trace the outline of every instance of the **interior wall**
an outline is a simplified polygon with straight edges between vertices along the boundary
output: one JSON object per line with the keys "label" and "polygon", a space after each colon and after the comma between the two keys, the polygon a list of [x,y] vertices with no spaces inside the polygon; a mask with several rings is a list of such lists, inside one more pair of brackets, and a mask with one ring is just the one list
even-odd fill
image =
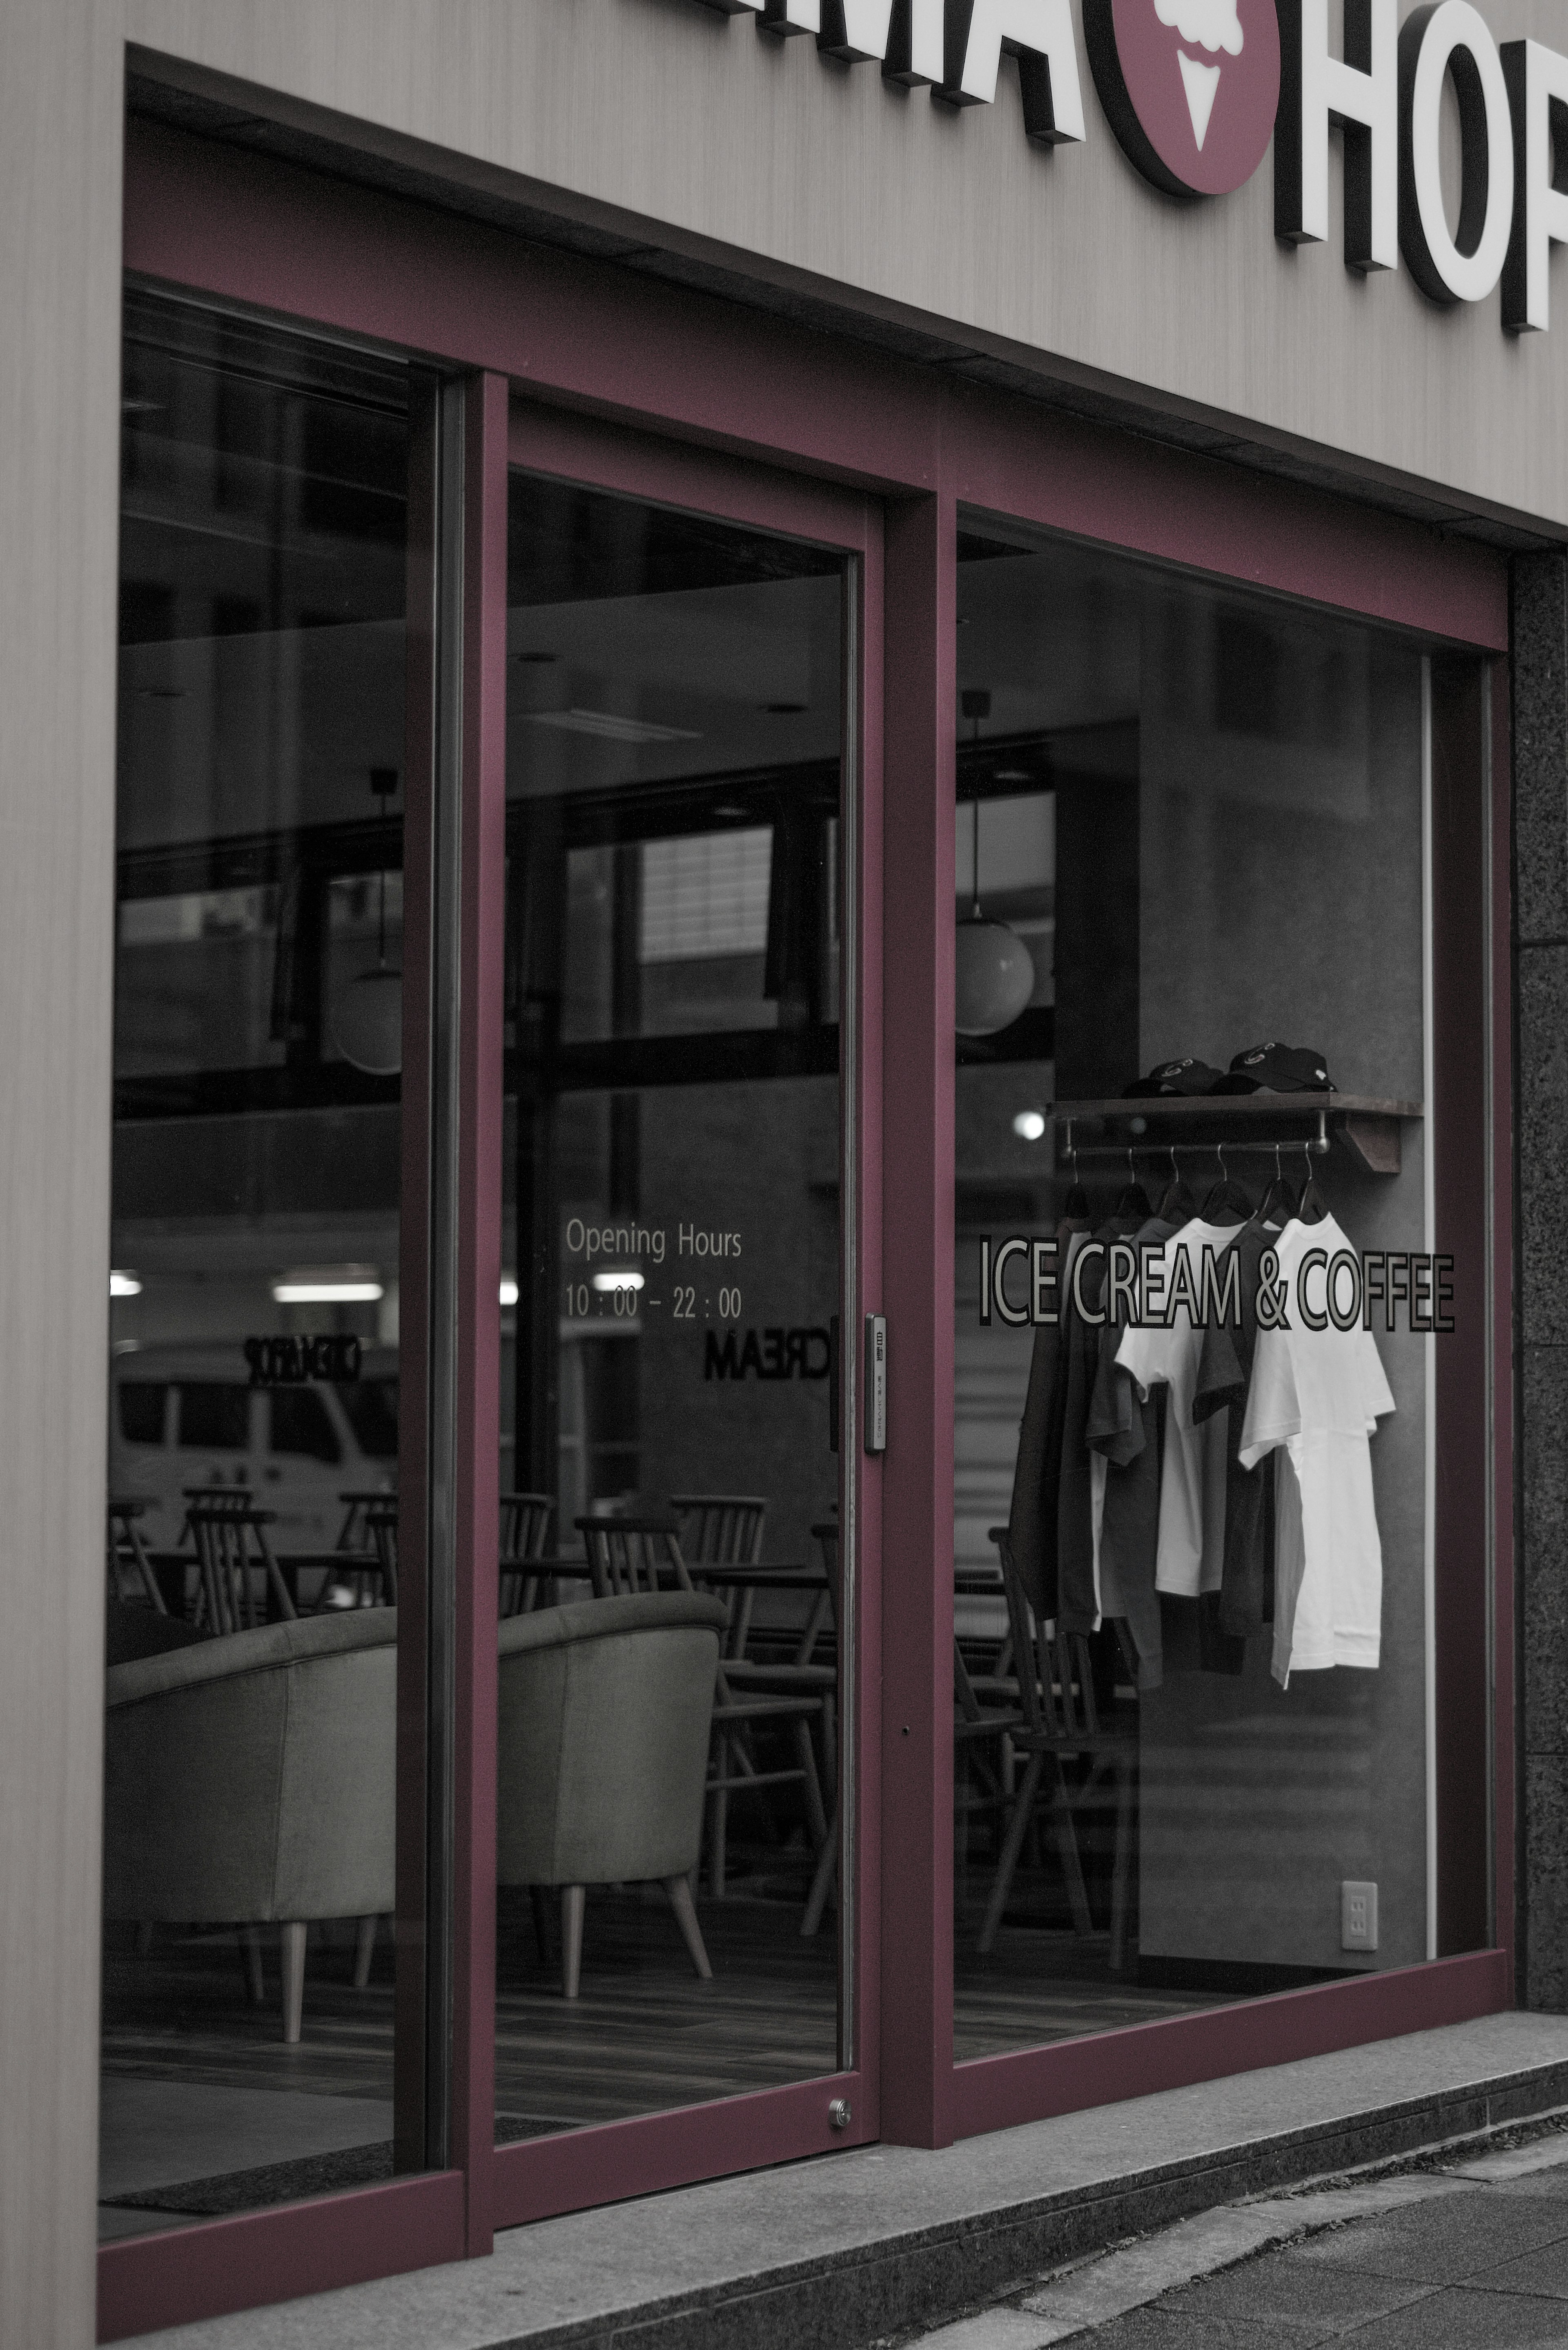
{"label": "interior wall", "polygon": [[0,1586],[6,1597],[0,1654],[0,2342],[37,2350],[80,2350],[94,2338],[107,1299],[122,81],[117,9],[11,0],[0,14],[0,275],[6,328],[0,387]]}

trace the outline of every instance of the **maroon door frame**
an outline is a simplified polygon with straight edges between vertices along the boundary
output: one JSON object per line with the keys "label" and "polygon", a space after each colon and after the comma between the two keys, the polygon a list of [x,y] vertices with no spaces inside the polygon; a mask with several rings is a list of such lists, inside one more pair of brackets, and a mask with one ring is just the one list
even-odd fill
{"label": "maroon door frame", "polygon": [[[872,784],[881,771],[877,660],[859,721],[865,808],[863,920],[886,887],[884,958],[866,957],[861,1044],[861,1297],[889,1314],[889,1451],[861,1480],[866,1555],[875,1556],[881,1506],[888,1605],[867,1581],[861,1662],[860,2048],[881,2055],[881,2113],[871,2067],[854,2077],[852,2136],[937,2146],[953,2136],[1460,2018],[1508,2003],[1511,1994],[1511,1462],[1494,1463],[1491,1526],[1495,1648],[1501,1664],[1492,1706],[1494,1939],[1499,1947],[1354,1981],[955,2067],[951,2058],[952,937],[955,539],[961,504],[1415,631],[1433,641],[1501,656],[1507,649],[1506,568],[1490,550],[1324,494],[1134,438],[492,228],[139,120],[127,126],[125,266],[150,280],[427,356],[475,380],[467,396],[469,596],[500,620],[464,660],[464,1001],[498,1007],[504,712],[505,390],[530,395],[524,445],[839,544],[865,494],[885,501],[884,567],[864,520],[862,643],[879,648],[888,718],[885,845]],[[788,2155],[823,2145],[824,2082],[556,2139],[545,2148],[492,2147],[493,1595],[481,1572],[468,1576],[458,1629],[452,2159],[456,2168],[312,2203],[107,2248],[99,2254],[103,2339],[372,2275],[484,2251],[493,2225]],[[462,1537],[492,1558],[498,1218],[499,1031],[471,1013],[462,1030]],[[1490,1065],[1457,1087],[1483,1118],[1490,1087],[1491,1329],[1477,1324],[1498,1427],[1511,1426],[1509,779],[1504,694],[1492,689]],[[586,418],[663,437],[592,437]],[[1488,1562],[1460,1564],[1484,1609]]]}
{"label": "maroon door frame", "polygon": [[[863,2058],[878,2048],[877,1772],[874,1732],[878,1709],[880,1462],[849,1450],[859,1415],[840,1430],[841,1462],[855,1465],[859,1600],[853,1652],[857,1686],[848,1719],[866,1727],[843,1784],[857,1790],[857,1819],[843,1806],[843,1827],[856,1889],[849,2012],[856,2019],[856,2059],[845,2069],[785,2086],[497,2147],[493,2161],[495,2224],[504,2226],[736,2170],[867,2142],[878,2137],[877,2067]],[[509,456],[517,468],[836,546],[854,558],[850,649],[881,643],[881,517],[873,501],[846,489],[615,427],[520,398],[513,406]],[[845,1197],[845,1235],[859,1231],[852,1256],[856,1294],[843,1302],[846,1329],[858,1332],[863,1314],[880,1310],[880,994],[862,984],[857,1018],[846,994],[845,1073],[857,1090],[841,1107],[854,1140],[855,1199]],[[863,659],[846,662],[846,711],[850,789],[846,819],[858,824],[854,867],[859,884],[850,934],[867,978],[879,968],[882,920],[880,697],[875,670]],[[836,2099],[848,2102],[850,2121],[836,2129],[828,2112]],[[854,1348],[846,1342],[842,1352],[851,1393]]]}

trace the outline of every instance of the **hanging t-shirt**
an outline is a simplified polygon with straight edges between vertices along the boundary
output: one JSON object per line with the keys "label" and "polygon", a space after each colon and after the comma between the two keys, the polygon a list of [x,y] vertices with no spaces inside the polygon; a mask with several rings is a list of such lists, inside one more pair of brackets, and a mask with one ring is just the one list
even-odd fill
{"label": "hanging t-shirt", "polygon": [[[1015,1465],[1009,1523],[1011,1552],[1031,1602],[1041,1620],[1055,1618],[1058,1603],[1056,1546],[1062,1437],[1065,1408],[1067,1354],[1067,1315],[1059,1310],[1058,1322],[1036,1326]],[[1088,1231],[1087,1222],[1065,1221],[1058,1227],[1058,1299],[1070,1296],[1071,1270]]]}
{"label": "hanging t-shirt", "polygon": [[1267,1251],[1277,1251],[1282,1224],[1262,1224],[1254,1218],[1241,1229],[1233,1248],[1240,1270],[1240,1323],[1217,1320],[1205,1331],[1193,1408],[1195,1419],[1204,1420],[1223,1410],[1229,1417],[1225,1555],[1218,1621],[1225,1634],[1245,1638],[1258,1631],[1272,1615],[1273,1523],[1276,1503],[1272,1452],[1254,1470],[1241,1464],[1241,1444],[1259,1333],[1256,1310],[1261,1260]]}
{"label": "hanging t-shirt", "polygon": [[[1286,1292],[1289,1328],[1259,1331],[1241,1451],[1241,1462],[1250,1469],[1276,1447],[1288,1458],[1292,1475],[1279,1473],[1276,1495],[1276,1583],[1273,1672],[1282,1687],[1292,1670],[1324,1669],[1338,1664],[1374,1669],[1379,1662],[1382,1567],[1368,1443],[1379,1418],[1396,1409],[1374,1337],[1358,1321],[1350,1330],[1308,1328],[1302,1313],[1301,1263],[1309,1251],[1322,1250],[1329,1262],[1351,1245],[1331,1215],[1310,1226],[1293,1221],[1281,1235],[1276,1253]],[[1325,1311],[1326,1274],[1320,1265],[1308,1275],[1305,1301],[1315,1315]]]}
{"label": "hanging t-shirt", "polygon": [[[1096,1581],[1102,1613],[1127,1621],[1138,1657],[1140,1690],[1159,1689],[1163,1679],[1161,1617],[1156,1585],[1164,1389],[1143,1402],[1130,1373],[1115,1359],[1127,1326],[1125,1299],[1118,1291],[1116,1313],[1099,1330],[1095,1385],[1085,1433],[1092,1457]],[[1179,1227],[1154,1216],[1132,1236],[1132,1246],[1163,1245]]]}
{"label": "hanging t-shirt", "polygon": [[1162,1253],[1166,1297],[1169,1298],[1178,1256],[1185,1256],[1197,1315],[1180,1298],[1170,1327],[1128,1329],[1116,1350],[1116,1363],[1131,1373],[1145,1400],[1157,1385],[1168,1386],[1169,1393],[1161,1479],[1156,1581],[1158,1591],[1189,1598],[1221,1587],[1224,1553],[1227,1421],[1223,1413],[1195,1426],[1192,1408],[1202,1348],[1203,1253],[1206,1246],[1219,1263],[1242,1227],[1210,1224],[1196,1217],[1172,1237]]}

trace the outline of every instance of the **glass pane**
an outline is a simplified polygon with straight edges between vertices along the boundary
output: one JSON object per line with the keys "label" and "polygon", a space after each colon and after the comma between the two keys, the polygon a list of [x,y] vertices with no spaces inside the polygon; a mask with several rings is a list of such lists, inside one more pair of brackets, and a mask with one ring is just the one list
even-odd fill
{"label": "glass pane", "polygon": [[497,2131],[514,2139],[823,2074],[837,2064],[836,1898],[826,1851],[837,1768],[836,1495],[830,1376],[840,1282],[838,1037],[841,559],[805,546],[518,474],[512,480],[509,603],[506,1157],[504,1241]]}
{"label": "glass pane", "polygon": [[[1351,1311],[1352,1267],[1339,1274],[1345,1329],[1323,1316],[1321,1263],[1302,1308],[1293,1284],[1310,1248],[1363,1262],[1430,1248],[1424,1129],[1423,658],[1405,640],[1071,546],[1002,538],[981,522],[961,542],[959,588],[955,1921],[956,2055],[961,2059],[1428,1957],[1428,1336]],[[1372,1105],[1359,1147],[1342,1113],[1345,1097]],[[1283,1282],[1287,1326],[1268,1328],[1272,1281]]]}
{"label": "glass pane", "polygon": [[125,313],[115,1044],[100,2232],[119,2237],[372,2180],[392,2170],[396,1612],[362,1499],[396,1494],[400,1191],[400,936],[408,400],[402,371],[132,293]]}

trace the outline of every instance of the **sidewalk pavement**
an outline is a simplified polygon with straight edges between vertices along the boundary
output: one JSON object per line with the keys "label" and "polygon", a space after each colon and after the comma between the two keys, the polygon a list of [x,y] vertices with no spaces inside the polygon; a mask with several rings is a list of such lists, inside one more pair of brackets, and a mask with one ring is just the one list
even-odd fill
{"label": "sidewalk pavement", "polygon": [[986,2311],[905,2340],[925,2350],[1041,2350],[1069,2342],[1078,2350],[1309,2350],[1315,2345],[1349,2342],[1358,2350],[1536,2350],[1568,2344],[1568,2117],[1560,2117],[1544,2138],[1439,2168],[1338,2182],[1231,2204],[1081,2262]]}
{"label": "sidewalk pavement", "polygon": [[[1568,2114],[1568,2017],[1509,2012],[1027,2124],[933,2151],[877,2145],[545,2220],[499,2234],[493,2257],[400,2275],[140,2338],[149,2350],[853,2350],[908,2341],[960,2314],[1010,2301],[982,2322],[1012,2325],[999,2344],[1054,2342],[1050,2315],[1016,2305],[1068,2265],[1179,2223],[1239,2225],[1233,2210],[1245,2197],[1289,2199],[1296,2232],[1299,2184],[1443,2149],[1450,2164],[1490,2154],[1500,2134]],[[1233,2249],[1145,2279],[1134,2303],[1271,2240],[1266,2230],[1232,2240]],[[1187,2341],[1163,2312],[1118,2322],[1164,2328],[1169,2350]],[[1127,2299],[1073,2314],[1078,2332],[1129,2306]],[[1293,2345],[1307,2337],[1294,2325],[1234,2336]],[[1220,2350],[1232,2320],[1215,2318],[1207,2338]]]}

